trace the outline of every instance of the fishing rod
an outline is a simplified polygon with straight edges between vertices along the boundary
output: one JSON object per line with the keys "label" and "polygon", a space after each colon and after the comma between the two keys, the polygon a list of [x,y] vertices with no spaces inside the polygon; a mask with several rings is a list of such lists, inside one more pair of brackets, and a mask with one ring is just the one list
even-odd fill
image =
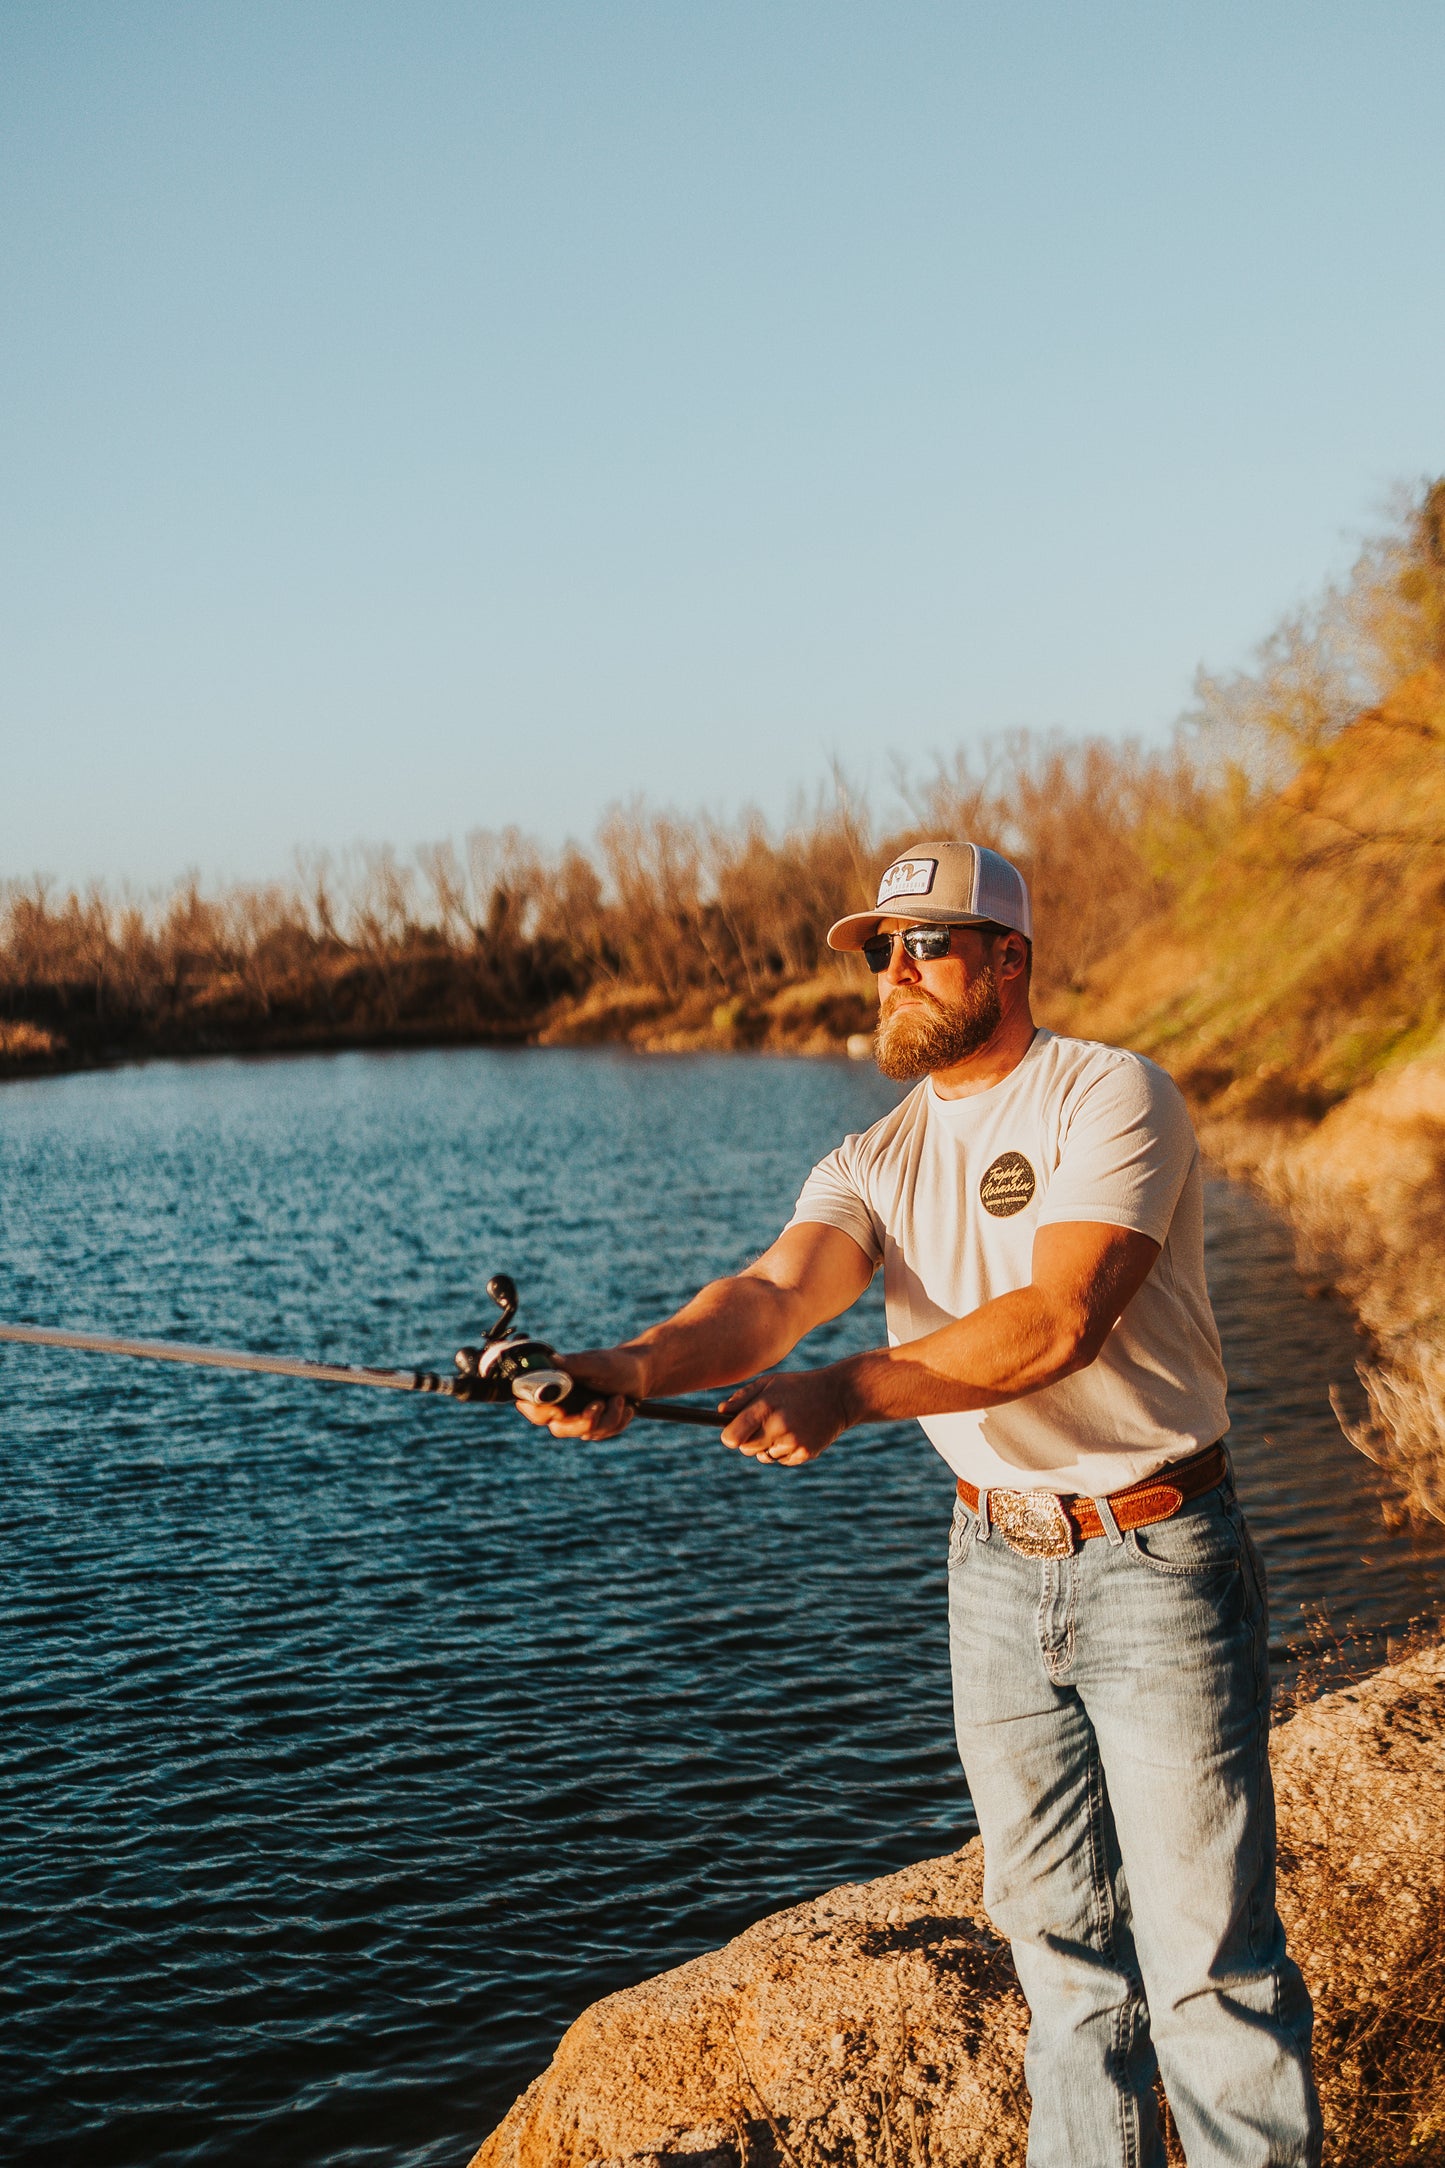
{"label": "fishing rod", "polygon": [[[503,1272],[489,1279],[486,1291],[501,1312],[478,1346],[463,1346],[454,1357],[454,1375],[448,1376],[427,1370],[336,1364],[165,1340],[134,1339],[25,1325],[0,1324],[0,1341],[120,1357],[174,1362],[215,1369],[266,1374],[321,1382],[432,1394],[469,1403],[539,1405],[564,1414],[579,1413],[601,1396],[573,1380],[554,1349],[513,1326],[520,1298],[514,1280]],[[636,1416],[721,1430],[722,1421],[715,1410],[692,1403],[642,1398],[631,1403]]]}

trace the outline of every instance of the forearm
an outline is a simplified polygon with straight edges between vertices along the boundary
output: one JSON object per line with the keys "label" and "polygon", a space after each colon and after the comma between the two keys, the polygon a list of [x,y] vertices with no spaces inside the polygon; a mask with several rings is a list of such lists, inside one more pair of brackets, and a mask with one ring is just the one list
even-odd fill
{"label": "forearm", "polygon": [[642,1364],[646,1398],[736,1384],[784,1360],[807,1328],[792,1292],[747,1272],[710,1283],[672,1317],[625,1342],[625,1352],[636,1356]]}
{"label": "forearm", "polygon": [[801,1466],[854,1424],[966,1411],[995,1406],[1043,1389],[1093,1362],[1160,1252],[1158,1242],[1137,1231],[1084,1221],[1042,1229],[1034,1242],[1034,1280],[924,1337],[898,1347],[873,1350],[817,1370],[785,1371],[731,1397],[722,1442],[756,1458]]}
{"label": "forearm", "polygon": [[979,1409],[1002,1404],[1056,1382],[1092,1361],[1106,1337],[1075,1309],[1032,1286],[996,1298],[971,1314],[920,1339],[897,1347],[869,1350],[830,1367],[846,1416],[846,1427],[872,1420],[889,1420]]}

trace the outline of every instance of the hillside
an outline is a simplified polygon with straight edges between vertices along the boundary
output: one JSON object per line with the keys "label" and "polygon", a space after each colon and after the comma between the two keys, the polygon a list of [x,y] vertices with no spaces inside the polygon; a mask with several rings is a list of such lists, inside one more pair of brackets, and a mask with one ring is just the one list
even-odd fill
{"label": "hillside", "polygon": [[1091,969],[1081,991],[1052,1005],[1060,1022],[1136,1046],[1166,1063],[1200,1107],[1213,1115],[1314,1119],[1384,1071],[1425,1052],[1439,1035],[1445,1006],[1445,670],[1422,669],[1312,753],[1287,787],[1265,799],[1170,905]]}

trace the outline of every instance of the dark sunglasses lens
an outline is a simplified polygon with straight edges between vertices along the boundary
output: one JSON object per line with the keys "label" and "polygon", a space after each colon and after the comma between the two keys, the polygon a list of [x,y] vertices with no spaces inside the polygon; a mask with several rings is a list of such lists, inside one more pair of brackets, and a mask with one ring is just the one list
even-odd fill
{"label": "dark sunglasses lens", "polygon": [[907,952],[915,961],[938,960],[949,954],[952,928],[947,926],[909,928],[901,936],[875,935],[862,943],[862,953],[871,972],[880,973],[889,966],[894,938],[901,938]]}

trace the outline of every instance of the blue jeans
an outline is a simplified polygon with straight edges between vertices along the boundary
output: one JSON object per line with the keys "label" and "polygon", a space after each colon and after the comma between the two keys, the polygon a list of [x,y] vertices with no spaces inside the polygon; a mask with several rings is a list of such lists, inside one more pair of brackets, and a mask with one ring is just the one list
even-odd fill
{"label": "blue jeans", "polygon": [[1113,1539],[1097,1536],[1060,1560],[1025,1559],[959,1502],[950,1547],[950,1627],[958,1745],[985,1844],[985,1905],[1010,1943],[1032,2018],[1025,2067],[1032,2100],[1028,2168],[1164,2168],[1152,2086],[1160,2070],[1190,2168],[1316,2168],[1321,2127],[1310,2062],[1311,2005],[1275,1912],[1273,1796],[1267,1754],[1269,1684],[1264,1574],[1228,1480],[1165,1522]]}

